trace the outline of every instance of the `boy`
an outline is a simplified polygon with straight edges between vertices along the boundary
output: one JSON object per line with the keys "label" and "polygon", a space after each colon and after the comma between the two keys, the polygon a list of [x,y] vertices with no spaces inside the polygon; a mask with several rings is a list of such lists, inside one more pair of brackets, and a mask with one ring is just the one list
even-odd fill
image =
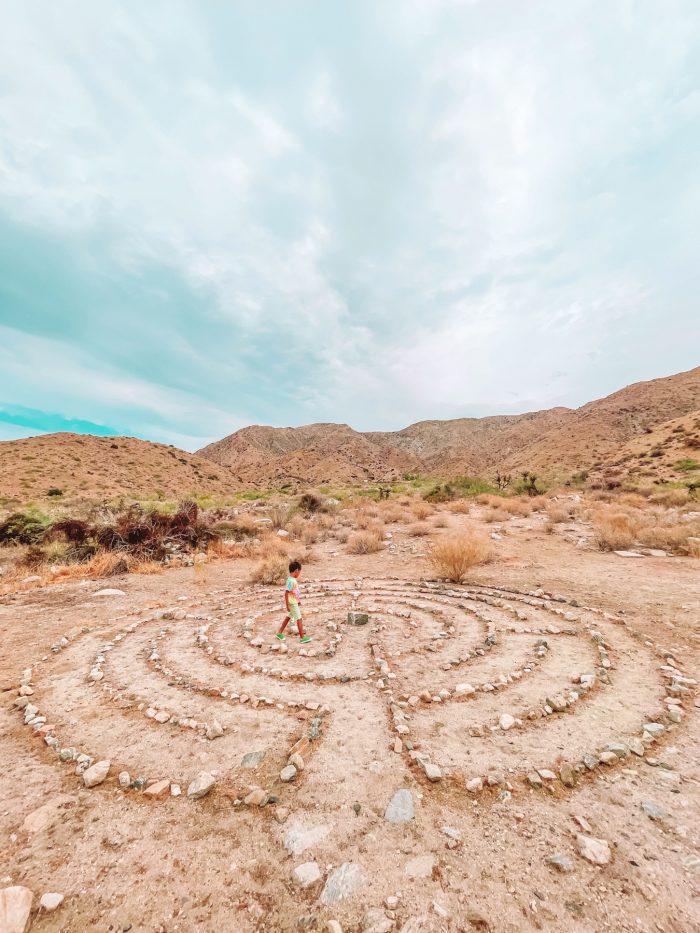
{"label": "boy", "polygon": [[304,634],[302,618],[299,602],[299,587],[297,582],[301,572],[301,562],[294,560],[289,563],[289,575],[285,589],[285,603],[287,614],[276,636],[281,642],[284,638],[284,631],[290,620],[294,621],[297,625],[301,643],[307,643],[311,641],[311,637]]}

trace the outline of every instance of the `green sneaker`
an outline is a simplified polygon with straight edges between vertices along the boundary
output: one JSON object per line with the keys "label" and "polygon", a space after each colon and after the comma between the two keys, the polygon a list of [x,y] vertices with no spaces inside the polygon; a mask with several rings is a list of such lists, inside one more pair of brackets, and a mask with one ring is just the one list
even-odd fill
{"label": "green sneaker", "polygon": [[284,633],[277,632],[275,637],[279,640],[282,641],[283,641],[285,637]]}
{"label": "green sneaker", "polygon": [[307,635],[306,635],[300,639],[300,643],[302,644],[307,643],[311,641],[311,636]]}

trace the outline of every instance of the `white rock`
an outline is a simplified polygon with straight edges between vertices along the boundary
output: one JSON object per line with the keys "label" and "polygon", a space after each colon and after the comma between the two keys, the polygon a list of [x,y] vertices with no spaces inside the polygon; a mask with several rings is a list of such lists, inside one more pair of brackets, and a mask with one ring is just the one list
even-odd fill
{"label": "white rock", "polygon": [[111,588],[106,588],[95,592],[97,593],[92,594],[97,597],[110,597],[125,596],[126,594],[123,590]]}
{"label": "white rock", "polygon": [[295,766],[290,764],[281,770],[280,775],[280,780],[285,783],[290,782],[295,778],[298,772]]}
{"label": "white rock", "polygon": [[24,933],[29,929],[31,909],[33,900],[33,894],[30,889],[23,886],[12,886],[0,890],[0,932],[5,933]]}
{"label": "white rock", "polygon": [[110,760],[102,760],[94,764],[83,773],[83,779],[86,787],[91,788],[101,784],[107,777],[111,764]]}
{"label": "white rock", "polygon": [[119,772],[118,779],[119,785],[123,788],[128,788],[131,782],[129,772],[125,771]]}
{"label": "white rock", "polygon": [[499,722],[499,726],[503,731],[507,731],[515,725],[515,718],[509,714],[505,713],[500,716]]}
{"label": "white rock", "polygon": [[317,882],[321,877],[321,873],[317,862],[309,862],[301,865],[294,869],[293,876],[295,881],[303,888],[307,888]]}
{"label": "white rock", "polygon": [[64,895],[60,893],[49,893],[42,895],[40,902],[41,907],[47,912],[52,912],[60,906],[64,899]]}
{"label": "white rock", "polygon": [[194,781],[190,783],[187,792],[187,796],[193,799],[199,799],[207,795],[216,782],[213,775],[208,772],[201,772]]}
{"label": "white rock", "polygon": [[606,840],[598,839],[586,836],[582,834],[578,834],[576,838],[578,849],[582,857],[593,864],[600,865],[606,865],[610,860],[611,856],[609,844]]}

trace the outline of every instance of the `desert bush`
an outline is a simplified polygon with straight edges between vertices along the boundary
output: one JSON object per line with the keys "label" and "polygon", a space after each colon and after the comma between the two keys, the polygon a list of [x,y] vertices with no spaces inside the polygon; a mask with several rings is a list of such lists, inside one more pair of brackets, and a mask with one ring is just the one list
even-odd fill
{"label": "desert bush", "polygon": [[412,509],[413,514],[419,521],[425,519],[433,513],[433,509],[430,505],[423,501],[418,501],[413,504]]}
{"label": "desert bush", "polygon": [[525,517],[529,516],[532,511],[531,499],[521,499],[516,497],[510,498],[502,497],[498,503],[498,508],[509,513],[511,516]]}
{"label": "desert bush", "polygon": [[552,505],[547,508],[547,515],[548,521],[555,525],[559,523],[563,523],[568,522],[570,518],[570,514],[568,510],[558,505]]}
{"label": "desert bush", "polygon": [[269,518],[271,521],[271,526],[275,531],[285,529],[291,517],[289,508],[281,505],[278,505],[269,510],[265,517]]}
{"label": "desert bush", "polygon": [[321,532],[318,524],[310,522],[305,524],[298,536],[306,546],[317,542],[321,536]]}
{"label": "desert bush", "polygon": [[629,549],[635,540],[635,526],[629,515],[620,512],[612,513],[606,512],[595,515],[593,519],[596,544],[600,550],[608,551]]}
{"label": "desert bush", "polygon": [[429,490],[425,492],[423,497],[425,501],[430,502],[435,504],[448,502],[455,498],[457,494],[452,486],[447,484],[437,484]]}
{"label": "desert bush", "polygon": [[433,523],[434,528],[444,528],[449,526],[449,522],[446,515],[442,513],[437,513],[434,518]]}
{"label": "desert bush", "polygon": [[50,523],[50,518],[35,510],[27,510],[23,512],[16,512],[12,514],[0,524],[0,544],[13,545],[28,545],[35,544],[41,540]]}
{"label": "desert bush", "polygon": [[677,461],[674,465],[674,469],[681,472],[690,472],[700,470],[700,462],[692,458],[684,458]]}
{"label": "desert bush", "polygon": [[651,502],[668,507],[676,507],[686,505],[691,497],[688,488],[669,488],[655,493],[650,498]]}
{"label": "desert bush", "polygon": [[59,488],[54,487],[47,490],[47,497],[59,497],[63,496],[63,490]]}
{"label": "desert bush", "polygon": [[288,574],[288,566],[289,562],[287,556],[279,553],[267,557],[260,561],[253,570],[251,576],[251,582],[256,583],[270,585],[274,584],[279,585],[284,583]]}
{"label": "desert bush", "polygon": [[472,567],[485,563],[490,559],[492,551],[489,540],[483,535],[474,532],[466,535],[442,540],[433,546],[429,555],[429,560],[439,577],[455,583],[462,582]]}
{"label": "desert bush", "polygon": [[429,535],[431,531],[430,526],[426,523],[422,523],[420,522],[413,525],[408,528],[408,534],[413,537],[420,537]]}
{"label": "desert bush", "polygon": [[304,512],[315,513],[321,510],[324,504],[322,497],[315,493],[311,492],[306,492],[300,496],[298,504],[299,509]]}
{"label": "desert bush", "polygon": [[461,498],[463,499],[457,499],[451,502],[448,507],[451,512],[458,514],[468,514],[471,509],[471,503],[467,499]]}
{"label": "desert bush", "polygon": [[497,487],[493,484],[479,477],[473,476],[461,476],[452,481],[453,486],[459,495],[467,497],[473,497],[482,494],[488,494],[497,492]]}
{"label": "desert bush", "polygon": [[359,531],[351,535],[347,542],[347,549],[350,554],[368,554],[377,552],[383,549],[384,545],[382,534],[375,529],[369,529],[364,531]]}
{"label": "desert bush", "polygon": [[482,516],[483,522],[490,523],[508,521],[511,517],[509,513],[500,509],[493,508]]}
{"label": "desert bush", "polygon": [[394,524],[402,522],[404,518],[404,513],[402,509],[395,505],[393,505],[389,508],[384,508],[382,515],[384,521],[390,524]]}

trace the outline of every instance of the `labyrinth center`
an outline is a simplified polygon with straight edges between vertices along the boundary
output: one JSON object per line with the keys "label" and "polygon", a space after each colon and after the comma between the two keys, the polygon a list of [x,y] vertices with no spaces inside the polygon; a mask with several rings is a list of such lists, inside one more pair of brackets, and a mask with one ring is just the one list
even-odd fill
{"label": "labyrinth center", "polygon": [[681,723],[683,695],[695,689],[673,658],[638,638],[625,620],[539,590],[525,593],[480,586],[454,587],[439,584],[366,579],[307,581],[302,602],[306,628],[314,640],[305,646],[291,633],[280,643],[273,636],[284,611],[268,587],[217,590],[188,610],[185,597],[175,607],[154,611],[127,610],[118,599],[113,623],[69,634],[24,674],[17,703],[26,723],[61,767],[73,769],[76,782],[95,761],[111,761],[107,783],[115,784],[123,771],[131,777],[124,791],[133,795],[159,780],[187,787],[201,771],[213,774],[218,785],[243,797],[255,785],[280,798],[290,791],[280,774],[295,751],[302,756],[291,779],[301,796],[349,798],[368,768],[406,781],[409,771],[427,786],[438,783],[464,795],[492,787],[510,792],[549,782],[572,786],[585,774],[606,769],[631,756],[641,756]]}

